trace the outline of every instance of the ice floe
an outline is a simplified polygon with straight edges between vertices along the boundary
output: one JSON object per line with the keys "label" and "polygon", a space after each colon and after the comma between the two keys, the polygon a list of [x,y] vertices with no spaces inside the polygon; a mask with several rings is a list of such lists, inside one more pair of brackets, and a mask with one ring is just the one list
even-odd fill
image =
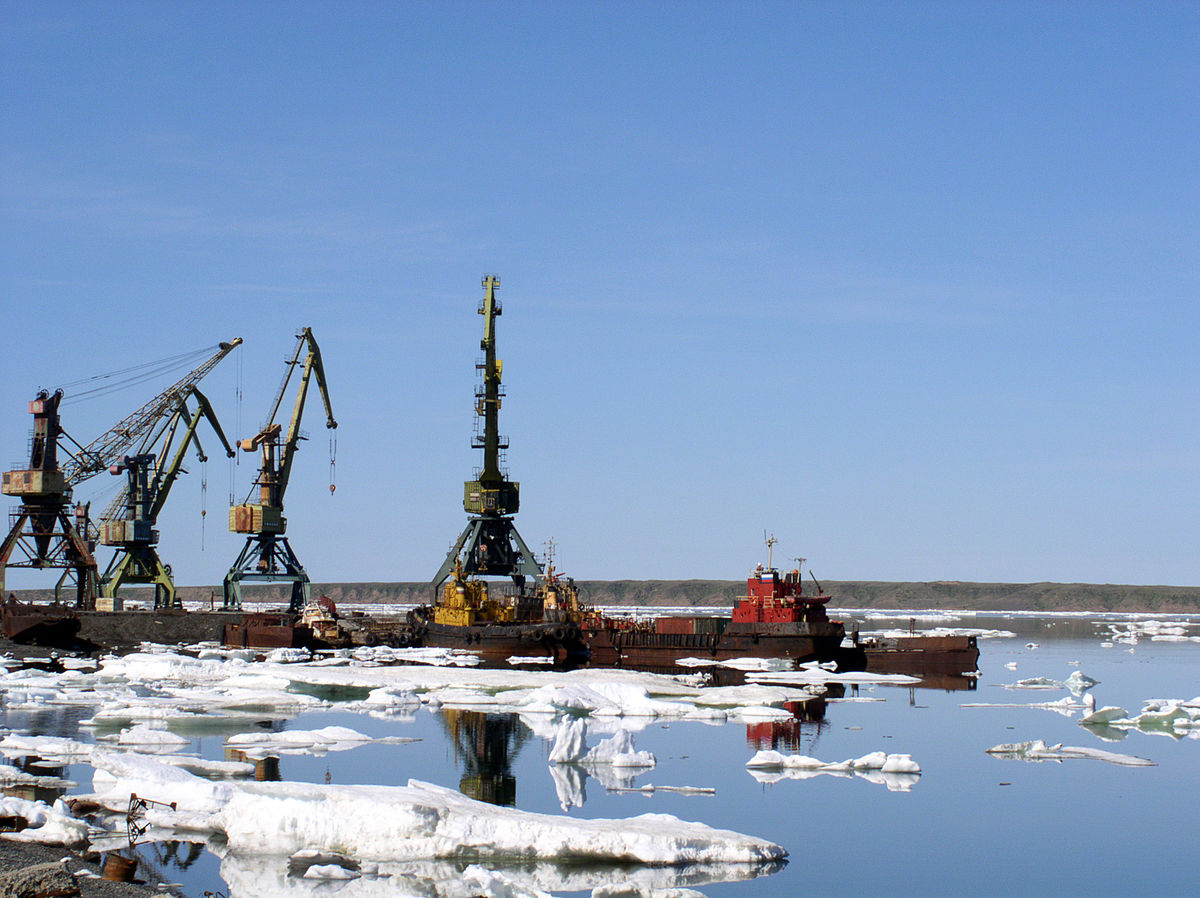
{"label": "ice floe", "polygon": [[907,628],[896,628],[880,630],[860,631],[860,637],[866,636],[879,638],[892,639],[914,636],[946,637],[951,636],[972,636],[978,639],[1002,639],[1015,638],[1017,634],[1009,630],[985,628],[961,627],[935,627],[927,629],[914,630]]}
{"label": "ice floe", "polygon": [[146,820],[187,830],[221,834],[230,853],[248,855],[291,855],[302,850],[338,853],[361,862],[395,862],[436,858],[514,858],[674,865],[694,863],[758,863],[785,858],[785,849],[768,841],[654,813],[630,818],[587,820],[532,813],[478,802],[450,789],[413,780],[406,786],[338,786],[288,782],[212,782],[146,757],[98,752],[93,755],[95,799],[117,811],[127,804],[130,792],[154,801],[175,802],[176,810],[150,809]]}
{"label": "ice floe", "polygon": [[48,762],[68,764],[89,761],[96,746],[63,737],[11,734],[0,739],[0,754],[11,758],[35,756]]}
{"label": "ice floe", "polygon": [[863,671],[839,673],[826,671],[819,668],[808,668],[794,671],[768,671],[748,673],[746,677],[748,682],[799,685],[832,683],[859,684],[907,685],[921,682],[921,678],[904,674],[876,673]]}
{"label": "ice floe", "polygon": [[616,767],[650,768],[658,762],[652,752],[635,750],[632,733],[623,728],[591,749],[587,748],[586,721],[579,719],[568,719],[561,722],[555,736],[555,740],[548,759],[551,764],[574,763],[585,765],[607,764]]}
{"label": "ice floe", "polygon": [[781,779],[802,779],[822,775],[858,775],[885,786],[892,791],[909,791],[918,780],[921,772],[920,766],[907,754],[889,754],[879,750],[855,759],[849,759],[838,762],[827,762],[805,755],[786,755],[774,750],[760,750],[745,764],[753,776],[761,782],[775,782]]}
{"label": "ice floe", "polygon": [[39,801],[31,801],[14,797],[0,797],[0,815],[22,818],[28,825],[19,832],[5,832],[4,837],[11,840],[57,844],[72,846],[87,843],[88,827],[86,822],[73,817],[64,802],[60,798],[51,806]]}
{"label": "ice floe", "polygon": [[1098,684],[1098,681],[1086,675],[1079,670],[1075,670],[1066,680],[1059,680],[1044,676],[1027,678],[1020,680],[1013,684],[1002,684],[1007,689],[1059,689],[1066,688],[1074,694],[1079,695]]}
{"label": "ice floe", "polygon": [[1052,711],[1067,717],[1072,717],[1081,711],[1088,710],[1089,706],[1085,703],[1078,701],[1073,697],[1065,697],[1056,701],[1035,703],[986,703],[980,702],[959,704],[963,708],[1026,708]]}
{"label": "ice floe", "polygon": [[307,754],[319,755],[353,749],[370,743],[385,744],[402,744],[419,740],[408,737],[391,737],[375,738],[349,728],[337,726],[328,726],[317,730],[286,730],[278,732],[257,732],[232,735],[226,741],[226,746],[241,752],[248,758],[261,759],[272,756]]}
{"label": "ice floe", "polygon": [[1085,747],[1066,746],[1062,744],[1048,745],[1042,740],[996,745],[986,750],[988,754],[998,757],[1033,762],[1085,759],[1098,760],[1117,765],[1139,767],[1156,766],[1154,762],[1144,758]]}

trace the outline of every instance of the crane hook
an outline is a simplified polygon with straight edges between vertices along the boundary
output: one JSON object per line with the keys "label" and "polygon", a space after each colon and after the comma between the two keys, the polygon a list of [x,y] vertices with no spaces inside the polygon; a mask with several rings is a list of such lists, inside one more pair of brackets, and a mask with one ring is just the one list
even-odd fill
{"label": "crane hook", "polygon": [[330,431],[330,479],[329,490],[332,496],[336,490],[336,458],[337,442],[336,429]]}

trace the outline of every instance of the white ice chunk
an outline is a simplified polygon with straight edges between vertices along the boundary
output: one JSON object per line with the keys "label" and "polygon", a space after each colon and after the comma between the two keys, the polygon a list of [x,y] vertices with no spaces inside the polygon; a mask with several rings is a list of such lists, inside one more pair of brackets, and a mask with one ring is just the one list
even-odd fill
{"label": "white ice chunk", "polygon": [[985,750],[990,754],[1000,757],[1036,762],[1051,760],[1058,761],[1073,759],[1093,759],[1124,766],[1156,766],[1154,762],[1143,758],[1084,747],[1065,746],[1061,744],[1047,745],[1042,739],[1025,742],[998,745]]}
{"label": "white ice chunk", "polygon": [[1105,706],[1083,717],[1079,722],[1083,726],[1094,726],[1110,724],[1114,721],[1120,720],[1126,717],[1127,713],[1125,709],[1114,706]]}
{"label": "white ice chunk", "polygon": [[371,742],[380,742],[392,744],[415,741],[412,737],[390,737],[375,739],[355,730],[337,726],[330,726],[315,730],[295,730],[291,731],[247,733],[230,736],[226,741],[226,746],[244,752],[247,757],[258,758],[284,754],[321,754],[352,749]]}
{"label": "white ice chunk", "polygon": [[62,737],[9,735],[0,740],[0,752],[8,757],[17,757],[36,756],[46,761],[53,762],[71,763],[88,760],[93,753],[94,745]]}
{"label": "white ice chunk", "polygon": [[143,725],[139,725],[121,731],[117,740],[118,744],[125,746],[133,746],[144,752],[169,754],[178,752],[190,746],[191,741],[184,737],[159,729],[153,729]]}
{"label": "white ice chunk", "polygon": [[1098,681],[1084,674],[1079,670],[1075,670],[1067,679],[1064,684],[1072,693],[1078,695],[1096,685]]}
{"label": "white ice chunk", "polygon": [[30,801],[13,797],[0,797],[0,815],[22,817],[28,822],[28,827],[18,832],[5,832],[5,838],[19,841],[66,845],[79,845],[87,842],[88,824],[73,817],[63,801],[59,799],[51,806],[39,801]]}

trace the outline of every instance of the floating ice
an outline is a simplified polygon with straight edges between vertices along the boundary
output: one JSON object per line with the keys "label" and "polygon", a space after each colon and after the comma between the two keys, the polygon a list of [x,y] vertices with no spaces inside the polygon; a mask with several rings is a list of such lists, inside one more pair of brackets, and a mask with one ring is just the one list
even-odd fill
{"label": "floating ice", "polygon": [[39,801],[30,801],[13,797],[0,797],[0,815],[23,818],[29,826],[18,832],[5,832],[4,837],[12,840],[67,845],[81,845],[87,841],[88,827],[86,822],[73,817],[63,801],[59,799],[51,806]]}
{"label": "floating ice", "polygon": [[511,656],[506,659],[508,664],[515,665],[519,665],[523,664],[530,665],[534,664],[543,665],[553,665],[555,658],[548,656]]}
{"label": "floating ice", "polygon": [[920,678],[903,674],[860,672],[832,673],[817,668],[784,672],[757,672],[747,674],[747,680],[759,683],[790,684],[818,684],[832,683],[855,684],[881,684],[906,685],[921,682]]}
{"label": "floating ice", "polygon": [[1122,766],[1156,766],[1154,762],[1143,758],[1084,747],[1065,746],[1060,743],[1048,746],[1042,739],[1025,742],[998,745],[985,750],[990,754],[999,757],[1035,762],[1052,760],[1057,761],[1076,759],[1095,759]]}
{"label": "floating ice", "polygon": [[353,749],[369,743],[398,744],[419,741],[410,737],[388,737],[376,739],[349,728],[337,726],[329,726],[316,730],[302,730],[247,733],[230,736],[226,741],[226,746],[240,751],[250,758],[260,759],[271,756],[303,754],[322,754]]}
{"label": "floating ice", "polygon": [[93,755],[93,745],[62,737],[10,735],[0,739],[0,753],[8,757],[20,757],[35,756],[49,762],[59,762],[67,764],[88,760]]}
{"label": "floating ice", "polygon": [[1085,716],[1079,721],[1080,725],[1087,726],[1095,726],[1109,724],[1115,721],[1123,719],[1127,716],[1127,712],[1122,708],[1114,706],[1105,706]]}
{"label": "floating ice", "polygon": [[1020,680],[1013,684],[1003,684],[1006,689],[1069,689],[1076,697],[1096,685],[1098,681],[1084,674],[1076,669],[1066,680],[1062,681],[1047,677],[1033,677]]}
{"label": "floating ice", "polygon": [[199,831],[223,832],[229,852],[245,855],[268,854],[289,856],[303,849],[337,853],[360,861],[393,862],[431,858],[551,858],[581,862],[678,865],[693,863],[758,863],[785,858],[786,851],[774,843],[665,815],[649,815],[613,820],[583,820],[532,813],[477,802],[449,789],[412,780],[405,787],[320,785],[294,782],[260,783],[209,782],[146,757],[95,753],[97,800],[116,810],[127,804],[130,792],[155,801],[176,802],[178,811],[147,811],[147,819],[157,824],[167,821]]}
{"label": "floating ice", "polygon": [[312,660],[313,655],[309,649],[303,648],[279,648],[273,650],[266,654],[266,659],[268,662],[285,664],[290,663],[303,663]]}
{"label": "floating ice", "polygon": [[1077,701],[1072,697],[1065,697],[1056,701],[1037,703],[964,703],[959,706],[963,708],[1027,708],[1053,711],[1067,717],[1072,717],[1078,712],[1089,709],[1086,704]]}
{"label": "floating ice", "polygon": [[1017,634],[1009,630],[961,627],[936,627],[931,629],[915,630],[904,628],[864,631],[860,632],[860,637],[874,637],[888,639],[901,639],[912,636],[946,637],[951,636],[972,636],[978,639],[998,639],[1015,638]]}
{"label": "floating ice", "polygon": [[[786,778],[800,779],[826,774],[847,776],[855,773],[874,782],[885,785],[892,791],[909,791],[918,779],[921,772],[919,765],[907,754],[890,754],[880,751],[873,752],[859,758],[830,763],[812,757],[800,755],[785,755],[773,750],[761,750],[746,763],[752,775],[761,782],[773,782]],[[783,771],[775,777],[764,771]]]}
{"label": "floating ice", "polygon": [[152,729],[143,725],[139,725],[121,731],[116,741],[123,746],[135,746],[140,751],[144,752],[169,754],[178,752],[190,746],[191,741],[184,737],[159,729]]}
{"label": "floating ice", "polygon": [[1072,693],[1078,695],[1098,684],[1098,681],[1084,674],[1079,670],[1074,670],[1064,683],[1064,684]]}

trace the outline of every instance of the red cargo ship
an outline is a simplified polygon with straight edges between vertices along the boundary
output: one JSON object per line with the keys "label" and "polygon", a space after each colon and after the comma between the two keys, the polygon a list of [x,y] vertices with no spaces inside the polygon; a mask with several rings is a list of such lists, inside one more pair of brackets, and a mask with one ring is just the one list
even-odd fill
{"label": "red cargo ship", "polygon": [[[678,658],[695,657],[721,661],[739,657],[789,658],[799,662],[835,660],[846,633],[842,622],[828,619],[825,606],[830,599],[817,584],[817,594],[805,593],[799,568],[782,575],[769,564],[765,569],[760,564],[747,580],[747,593],[735,602],[731,616],[669,616],[645,624],[604,618],[598,625],[585,628],[584,637],[589,647],[591,664],[603,665],[659,666],[673,664]],[[775,542],[773,537],[767,540],[769,550]]]}

